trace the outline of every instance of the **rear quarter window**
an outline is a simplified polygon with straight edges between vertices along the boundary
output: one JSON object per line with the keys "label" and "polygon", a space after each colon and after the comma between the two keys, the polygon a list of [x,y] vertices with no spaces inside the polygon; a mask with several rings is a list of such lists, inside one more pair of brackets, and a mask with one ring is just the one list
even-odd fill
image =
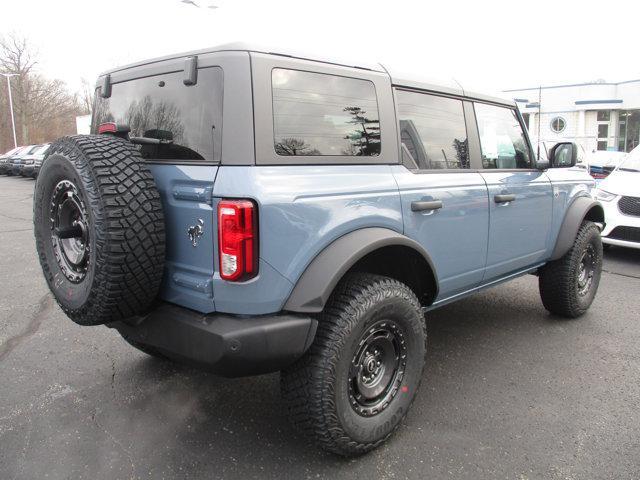
{"label": "rear quarter window", "polygon": [[274,149],[279,156],[378,156],[381,150],[380,121],[375,87],[373,83],[367,80],[287,69],[275,68],[272,72],[272,85],[274,128]]}
{"label": "rear quarter window", "polygon": [[222,69],[218,67],[198,69],[197,85],[187,86],[183,83],[184,75],[183,71],[170,73],[113,84],[110,98],[103,98],[97,93],[91,132],[96,133],[100,124],[110,122],[127,125],[130,129],[130,137],[137,137],[143,142],[139,146],[142,157],[149,160],[155,160],[181,162],[219,162],[221,153],[223,74]]}

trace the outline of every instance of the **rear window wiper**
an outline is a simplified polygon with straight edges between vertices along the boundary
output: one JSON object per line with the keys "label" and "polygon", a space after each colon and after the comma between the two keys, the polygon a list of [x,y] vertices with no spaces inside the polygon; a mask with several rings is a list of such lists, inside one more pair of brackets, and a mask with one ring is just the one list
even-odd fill
{"label": "rear window wiper", "polygon": [[165,139],[160,139],[149,137],[129,137],[129,142],[136,144],[149,144],[153,145],[172,144],[174,143],[173,140]]}

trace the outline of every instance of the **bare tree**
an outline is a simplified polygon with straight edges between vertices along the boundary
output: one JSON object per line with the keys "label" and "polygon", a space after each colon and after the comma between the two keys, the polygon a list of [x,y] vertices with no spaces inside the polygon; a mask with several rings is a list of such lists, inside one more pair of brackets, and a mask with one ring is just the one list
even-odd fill
{"label": "bare tree", "polygon": [[[82,105],[76,95],[69,93],[63,81],[48,79],[36,72],[37,55],[26,39],[13,34],[6,37],[0,37],[0,68],[3,72],[19,74],[11,79],[11,84],[18,138],[20,143],[24,145],[49,141],[66,134],[75,133],[75,116],[83,113]],[[3,150],[11,144],[6,140],[9,134],[4,121],[0,123],[0,146]],[[8,106],[4,100],[6,94],[0,97],[0,109],[4,112],[8,112]]]}
{"label": "bare tree", "polygon": [[79,94],[79,102],[83,112],[83,114],[91,114],[93,109],[94,89],[92,85],[86,78],[81,78],[81,90]]}
{"label": "bare tree", "polygon": [[278,155],[320,155],[321,153],[317,148],[313,148],[301,139],[290,137],[285,138],[281,138],[280,141],[275,144],[275,150]]}

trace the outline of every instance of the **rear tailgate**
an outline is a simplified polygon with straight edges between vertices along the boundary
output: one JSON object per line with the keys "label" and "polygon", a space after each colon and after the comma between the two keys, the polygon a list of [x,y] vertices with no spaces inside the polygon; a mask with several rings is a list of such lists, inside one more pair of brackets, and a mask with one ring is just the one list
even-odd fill
{"label": "rear tailgate", "polygon": [[214,262],[214,252],[216,241],[216,216],[212,206],[213,183],[218,169],[216,166],[168,165],[157,163],[150,166],[162,198],[165,218],[167,248],[163,284],[160,295],[164,300],[203,312],[215,311],[213,288]]}

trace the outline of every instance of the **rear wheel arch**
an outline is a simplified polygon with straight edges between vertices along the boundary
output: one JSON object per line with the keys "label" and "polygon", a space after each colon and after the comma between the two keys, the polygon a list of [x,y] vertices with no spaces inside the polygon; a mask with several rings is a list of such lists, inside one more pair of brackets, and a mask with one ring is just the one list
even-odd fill
{"label": "rear wheel arch", "polygon": [[312,260],[298,280],[284,306],[284,310],[295,312],[314,313],[321,312],[334,289],[346,274],[356,271],[376,274],[393,278],[407,284],[424,304],[431,304],[438,294],[438,281],[436,271],[429,255],[419,243],[395,231],[384,228],[371,227],[350,232],[331,243]]}
{"label": "rear wheel arch", "polygon": [[601,204],[590,197],[584,196],[576,199],[568,208],[565,214],[550,260],[557,260],[567,253],[573,244],[583,221],[588,220],[597,223],[604,224],[604,210]]}

